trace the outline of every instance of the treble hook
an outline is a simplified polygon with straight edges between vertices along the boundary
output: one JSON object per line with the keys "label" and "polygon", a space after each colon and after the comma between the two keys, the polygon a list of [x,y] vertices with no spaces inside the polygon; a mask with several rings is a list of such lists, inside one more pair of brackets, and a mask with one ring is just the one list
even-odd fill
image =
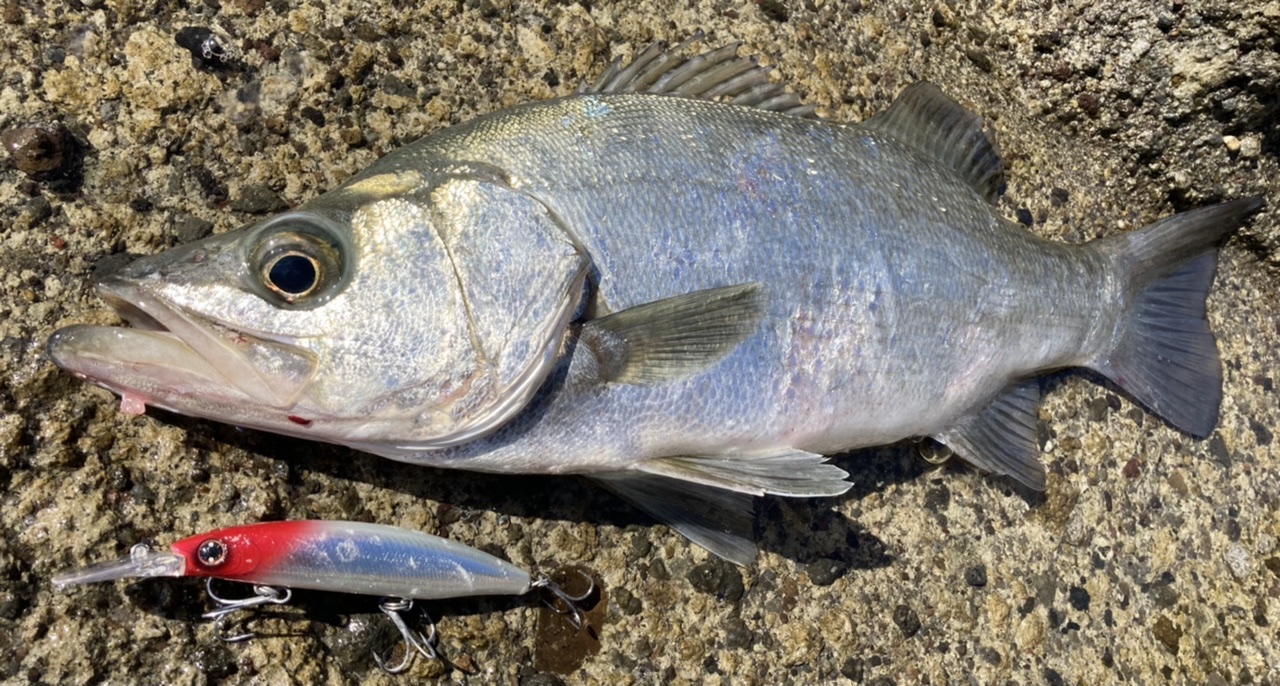
{"label": "treble hook", "polygon": [[381,669],[390,674],[397,674],[406,670],[413,660],[415,651],[430,659],[439,659],[439,655],[434,645],[437,638],[436,626],[430,616],[423,610],[422,613],[430,627],[429,636],[409,628],[402,614],[413,609],[414,605],[412,599],[398,598],[382,598],[378,607],[391,621],[400,632],[406,645],[404,658],[398,665],[388,666],[377,650],[372,651],[375,661]]}
{"label": "treble hook", "polygon": [[580,570],[574,570],[586,580],[588,585],[587,589],[579,596],[570,595],[559,585],[544,577],[532,583],[529,588],[543,590],[553,595],[562,604],[563,608],[554,603],[543,599],[543,603],[548,607],[559,614],[571,614],[569,620],[575,629],[582,629],[586,622],[585,614],[578,604],[591,596],[595,590],[595,581],[591,576]]}
{"label": "treble hook", "polygon": [[206,581],[206,593],[219,606],[215,609],[203,614],[202,618],[214,620],[214,633],[217,638],[225,642],[240,642],[251,638],[255,635],[251,632],[233,635],[225,635],[225,621],[231,614],[265,604],[283,605],[289,602],[292,596],[292,590],[287,588],[283,589],[265,585],[253,585],[254,596],[235,599],[221,597],[213,591],[213,580],[211,576]]}

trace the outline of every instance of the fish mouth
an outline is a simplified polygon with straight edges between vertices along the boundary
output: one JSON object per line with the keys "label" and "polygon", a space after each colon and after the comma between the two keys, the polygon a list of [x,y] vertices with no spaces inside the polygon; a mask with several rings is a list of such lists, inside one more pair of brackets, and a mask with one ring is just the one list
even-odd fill
{"label": "fish mouth", "polygon": [[314,355],[297,347],[208,319],[172,303],[135,282],[120,278],[108,278],[97,285],[100,295],[131,327],[75,325],[55,331],[47,345],[47,353],[58,367],[123,396],[127,406],[130,399],[184,413],[208,415],[199,408],[229,404],[277,408],[292,407],[317,368]]}

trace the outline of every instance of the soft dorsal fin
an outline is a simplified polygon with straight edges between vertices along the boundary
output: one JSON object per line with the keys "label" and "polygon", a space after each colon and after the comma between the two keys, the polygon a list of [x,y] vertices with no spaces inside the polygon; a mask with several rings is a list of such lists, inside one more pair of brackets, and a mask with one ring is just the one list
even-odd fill
{"label": "soft dorsal fin", "polygon": [[816,117],[813,105],[804,105],[796,94],[787,92],[782,85],[768,81],[769,68],[760,66],[753,57],[744,58],[737,55],[740,44],[730,44],[690,57],[679,56],[688,46],[703,37],[700,31],[670,50],[665,40],[651,44],[626,65],[616,58],[593,84],[582,84],[579,94],[602,94],[635,93],[661,94],[703,99],[728,98],[730,103],[804,117]]}
{"label": "soft dorsal fin", "polygon": [[864,122],[862,126],[881,132],[911,146],[943,163],[985,199],[994,205],[1005,188],[1004,167],[993,138],[987,130],[983,118],[969,111],[952,100],[931,83],[922,81],[907,87],[887,109]]}

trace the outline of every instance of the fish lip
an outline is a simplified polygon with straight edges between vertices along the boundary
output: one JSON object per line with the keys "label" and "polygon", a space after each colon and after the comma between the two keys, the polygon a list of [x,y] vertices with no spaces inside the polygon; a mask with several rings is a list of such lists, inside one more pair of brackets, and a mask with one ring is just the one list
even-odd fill
{"label": "fish lip", "polygon": [[[188,356],[186,366],[199,365],[198,374],[206,383],[222,386],[234,396],[261,406],[281,408],[292,405],[298,393],[290,394],[262,374],[226,333],[248,340],[256,340],[298,351],[297,346],[233,327],[189,311],[147,288],[144,284],[124,277],[107,277],[97,283],[98,294],[132,327],[94,327],[74,326],[61,329],[51,336],[46,349],[50,358],[60,367],[117,393],[138,392],[151,404],[168,407],[165,399],[120,380],[127,376],[145,376],[145,366],[160,367],[150,359],[130,359],[127,346],[132,342],[167,346],[178,357]],[[115,334],[116,340],[97,338]],[[113,366],[127,371],[113,374]],[[113,344],[118,354],[112,354]]]}

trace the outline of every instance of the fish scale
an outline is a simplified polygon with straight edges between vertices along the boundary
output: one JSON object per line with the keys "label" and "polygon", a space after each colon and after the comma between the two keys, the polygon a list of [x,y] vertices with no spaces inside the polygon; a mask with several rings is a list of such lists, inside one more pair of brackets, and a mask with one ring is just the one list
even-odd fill
{"label": "fish scale", "polygon": [[[847,491],[846,473],[823,455],[920,436],[933,436],[975,466],[1042,491],[1047,484],[1036,438],[1040,373],[1081,366],[1101,373],[1175,427],[1201,438],[1213,431],[1221,398],[1221,362],[1204,312],[1219,244],[1263,204],[1249,197],[1169,217],[1138,231],[1075,246],[1042,240],[997,212],[1005,171],[983,121],[925,82],[909,86],[886,111],[858,125],[826,122],[729,46],[686,60],[657,44],[573,96],[512,107],[451,127],[389,154],[333,191],[265,222],[143,259],[99,284],[105,296],[136,328],[72,326],[51,337],[49,355],[64,369],[121,394],[133,411],[146,405],[350,447],[416,464],[506,473],[586,474],[728,560],[745,563],[755,554],[749,515],[753,496],[821,497]],[[272,275],[286,272],[313,276],[277,284]]]}

